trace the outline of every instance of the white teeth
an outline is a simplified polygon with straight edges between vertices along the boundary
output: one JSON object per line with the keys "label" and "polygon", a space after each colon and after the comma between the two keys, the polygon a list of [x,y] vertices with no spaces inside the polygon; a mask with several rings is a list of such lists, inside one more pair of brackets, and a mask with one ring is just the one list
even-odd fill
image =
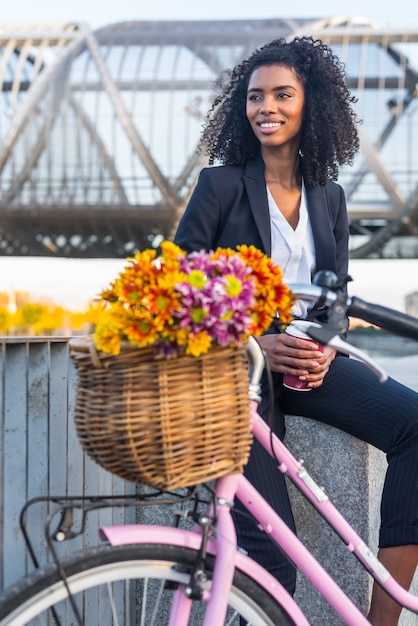
{"label": "white teeth", "polygon": [[264,128],[269,128],[281,126],[281,124],[276,122],[264,122],[266,123],[261,123],[260,126]]}

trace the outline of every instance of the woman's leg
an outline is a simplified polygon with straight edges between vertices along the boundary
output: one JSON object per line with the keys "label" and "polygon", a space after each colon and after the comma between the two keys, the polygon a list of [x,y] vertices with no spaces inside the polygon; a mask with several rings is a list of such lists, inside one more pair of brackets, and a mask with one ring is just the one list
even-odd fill
{"label": "woman's leg", "polygon": [[361,362],[344,357],[337,357],[332,364],[322,386],[307,393],[287,390],[283,392],[281,404],[285,413],[305,416],[334,426],[382,450],[387,453],[388,467],[382,497],[381,516],[380,547],[389,547],[399,545],[418,544],[418,394],[412,390],[391,379],[381,384],[373,373]]}
{"label": "woman's leg", "polygon": [[[389,571],[396,577],[404,569],[404,578],[398,576],[400,583],[408,587],[416,567],[418,552],[416,548],[418,544],[418,394],[392,379],[382,384],[363,363],[343,357],[339,357],[334,361],[322,387],[307,393],[284,390],[282,404],[285,413],[303,415],[339,428],[369,443],[386,452],[388,464],[381,504],[380,556],[387,561]],[[387,621],[374,621],[375,625],[397,624],[397,617],[390,617],[390,605],[394,616],[400,610],[387,595],[376,587],[373,597],[372,618],[378,620],[377,613],[384,613]],[[408,568],[404,567],[406,554],[408,554]]]}
{"label": "woman's leg", "polygon": [[[295,590],[296,580],[296,571],[294,567],[273,542],[270,536],[259,529],[255,521],[241,504],[237,501],[232,512],[237,532],[238,545],[280,581],[283,586],[292,594]],[[253,444],[249,461],[244,470],[245,476],[257,489],[265,499],[290,527],[295,533],[295,527],[284,477],[277,469],[277,462],[271,458],[261,445],[255,440]],[[273,419],[275,432],[283,439],[284,433],[284,420],[276,397],[274,415]],[[259,412],[266,421],[270,422],[268,393],[264,385],[263,401],[259,404]],[[281,381],[279,375],[274,375],[275,390],[280,392]]]}
{"label": "woman's leg", "polygon": [[[393,576],[405,589],[409,589],[415,572],[418,560],[418,545],[410,545],[379,549],[378,558]],[[399,604],[394,601],[376,582],[373,588],[371,603],[368,618],[371,624],[375,626],[397,626],[402,608]]]}

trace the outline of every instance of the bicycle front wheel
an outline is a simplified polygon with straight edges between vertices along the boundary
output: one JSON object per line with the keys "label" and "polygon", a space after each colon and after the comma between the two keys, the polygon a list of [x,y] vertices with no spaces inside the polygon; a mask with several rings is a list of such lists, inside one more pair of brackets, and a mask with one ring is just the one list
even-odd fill
{"label": "bicycle front wheel", "polygon": [[[164,626],[168,624],[173,596],[178,585],[188,583],[191,570],[196,558],[196,550],[176,546],[153,544],[143,544],[118,547],[102,546],[88,550],[62,564],[77,607],[77,613],[72,607],[64,584],[56,567],[52,566],[34,573],[12,587],[0,599],[0,626],[46,626],[58,624],[65,626],[79,626],[78,614],[84,626]],[[296,626],[283,609],[266,591],[244,573],[237,570],[229,595],[229,607],[225,626],[239,626],[240,618],[254,626]],[[193,605],[192,613],[189,623],[196,626],[202,623],[205,603],[195,601]],[[214,559],[209,555],[205,562],[209,577],[213,569]]]}

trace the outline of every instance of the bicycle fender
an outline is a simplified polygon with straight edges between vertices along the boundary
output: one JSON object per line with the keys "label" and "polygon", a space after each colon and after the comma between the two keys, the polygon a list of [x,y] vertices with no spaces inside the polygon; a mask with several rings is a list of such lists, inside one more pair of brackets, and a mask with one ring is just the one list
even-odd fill
{"label": "bicycle fender", "polygon": [[[99,534],[101,539],[109,542],[111,546],[119,546],[137,544],[147,544],[151,543],[169,545],[198,550],[201,544],[201,536],[197,533],[176,528],[151,525],[122,525],[120,526],[100,527]],[[244,553],[236,551],[236,567],[249,577],[257,581],[257,583],[267,591],[299,626],[309,626],[309,623],[299,607],[286,589],[270,574],[260,565]],[[216,541],[209,540],[207,546],[208,553],[216,557],[217,551]]]}

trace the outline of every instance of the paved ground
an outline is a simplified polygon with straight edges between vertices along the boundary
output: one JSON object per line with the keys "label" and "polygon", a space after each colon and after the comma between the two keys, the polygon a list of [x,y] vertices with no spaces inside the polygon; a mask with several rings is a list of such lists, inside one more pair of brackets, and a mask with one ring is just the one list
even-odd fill
{"label": "paved ground", "polygon": [[412,355],[414,356],[396,357],[397,358],[384,357],[377,359],[378,363],[384,368],[389,375],[406,385],[418,391],[418,355]]}

